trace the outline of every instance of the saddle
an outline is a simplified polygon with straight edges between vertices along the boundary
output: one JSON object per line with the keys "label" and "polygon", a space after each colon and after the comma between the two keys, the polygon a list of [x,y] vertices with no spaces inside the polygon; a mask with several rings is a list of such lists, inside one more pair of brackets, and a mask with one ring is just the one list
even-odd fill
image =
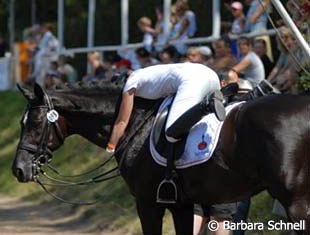
{"label": "saddle", "polygon": [[[166,140],[165,133],[165,126],[168,116],[171,104],[165,107],[161,112],[157,114],[157,117],[153,125],[153,133],[151,141],[152,141],[154,145],[156,150],[159,154],[167,159],[167,156],[172,153],[173,155],[173,160],[179,160],[182,155],[184,151],[185,146],[187,137],[186,135],[179,141],[175,143],[172,143]],[[235,83],[231,83],[221,89],[224,97],[224,106],[226,106],[232,102],[232,98],[237,94],[238,90],[238,85]],[[173,147],[174,151],[170,152]]]}
{"label": "saddle", "polygon": [[[158,113],[153,125],[151,141],[157,152],[166,159],[167,164],[166,169],[165,177],[159,185],[157,191],[157,202],[171,204],[176,203],[177,199],[177,187],[173,179],[176,178],[176,174],[174,162],[177,160],[179,160],[183,153],[185,148],[187,138],[187,134],[183,136],[181,140],[175,143],[172,143],[166,140],[165,130],[165,126],[171,106],[171,103]],[[233,96],[237,93],[238,89],[238,84],[232,84],[227,86],[221,90],[223,94],[224,98],[225,104],[228,104]]]}

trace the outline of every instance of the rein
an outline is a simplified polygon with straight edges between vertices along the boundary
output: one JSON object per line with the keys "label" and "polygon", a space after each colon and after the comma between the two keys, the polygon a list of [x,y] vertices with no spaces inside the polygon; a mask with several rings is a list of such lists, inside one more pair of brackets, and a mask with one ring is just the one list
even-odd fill
{"label": "rein", "polygon": [[[65,139],[58,122],[58,118],[59,116],[57,112],[54,108],[50,98],[45,92],[44,97],[45,105],[32,107],[28,106],[26,113],[30,109],[40,108],[42,109],[46,109],[46,119],[44,119],[42,136],[41,134],[39,145],[35,145],[23,142],[19,144],[19,148],[34,153],[32,160],[33,178],[34,182],[38,183],[45,192],[54,198],[62,202],[78,205],[91,205],[96,203],[102,199],[102,195],[97,199],[93,201],[73,201],[62,198],[49,190],[46,186],[56,186],[60,187],[69,186],[91,185],[109,180],[121,175],[120,170],[125,158],[122,154],[120,158],[118,166],[115,167],[107,171],[90,178],[78,181],[74,181],[54,178],[47,173],[42,167],[46,166],[59,176],[67,178],[71,177],[80,177],[88,175],[98,170],[103,167],[124,147],[128,144],[147,121],[155,112],[157,103],[149,110],[137,127],[134,128],[124,139],[113,154],[105,161],[95,168],[91,170],[81,174],[71,176],[62,174],[53,166],[50,163],[52,159],[52,152],[48,146],[48,139],[52,127],[54,127],[58,139],[61,145],[63,144]],[[50,182],[41,179],[41,176],[50,181]]]}

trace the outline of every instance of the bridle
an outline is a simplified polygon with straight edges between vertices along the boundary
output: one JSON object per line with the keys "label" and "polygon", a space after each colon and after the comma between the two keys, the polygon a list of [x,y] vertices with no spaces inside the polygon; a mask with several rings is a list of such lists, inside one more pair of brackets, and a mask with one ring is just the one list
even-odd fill
{"label": "bridle", "polygon": [[[43,109],[45,113],[43,123],[43,127],[41,137],[38,145],[28,143],[22,140],[17,148],[27,151],[34,154],[32,158],[32,165],[33,181],[39,184],[44,191],[56,199],[65,203],[81,205],[89,205],[94,204],[101,200],[103,196],[99,194],[99,198],[93,201],[74,201],[65,199],[50,191],[46,186],[57,186],[61,187],[68,186],[72,186],[91,185],[109,180],[121,175],[120,170],[122,164],[124,160],[124,156],[121,157],[118,165],[109,170],[91,177],[89,175],[97,171],[102,168],[115,157],[118,151],[128,144],[147,121],[155,112],[157,104],[144,116],[144,118],[134,130],[128,135],[124,139],[118,147],[117,150],[98,166],[93,169],[78,175],[65,175],[60,173],[60,171],[51,165],[52,156],[52,152],[48,145],[48,139],[53,128],[61,146],[64,142],[65,137],[59,124],[59,114],[54,108],[52,101],[46,92],[44,92],[44,105],[31,106],[29,103],[23,117],[32,109]],[[44,170],[44,166],[46,166],[59,176],[66,179],[57,178],[53,177]],[[83,177],[81,176],[89,176],[86,179],[80,180],[68,180],[65,178]]]}
{"label": "bridle", "polygon": [[43,129],[41,135],[40,140],[38,145],[32,144],[25,141],[21,141],[18,147],[19,149],[27,151],[34,154],[32,159],[34,182],[36,176],[40,171],[40,167],[46,164],[51,161],[52,157],[52,152],[48,145],[48,139],[50,135],[52,128],[54,128],[57,137],[61,146],[64,142],[64,135],[61,129],[58,121],[59,117],[58,112],[54,108],[50,98],[45,92],[44,94],[44,105],[40,105],[34,106],[28,104],[27,108],[23,117],[24,118],[30,110],[35,109],[41,109],[45,110],[46,115],[43,121]]}

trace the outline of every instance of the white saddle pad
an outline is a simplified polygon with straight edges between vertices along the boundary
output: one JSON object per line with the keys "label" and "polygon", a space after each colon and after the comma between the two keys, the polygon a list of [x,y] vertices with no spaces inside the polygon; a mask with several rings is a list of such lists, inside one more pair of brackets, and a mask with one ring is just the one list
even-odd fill
{"label": "white saddle pad", "polygon": [[[219,136],[223,122],[220,122],[213,113],[205,116],[197,123],[192,127],[187,137],[184,152],[179,160],[175,161],[175,167],[179,169],[185,168],[199,164],[205,162],[210,159],[218,142]],[[166,159],[158,153],[156,149],[152,140],[153,138],[153,131],[151,131],[150,148],[151,154],[156,163],[163,166],[166,166]],[[164,100],[158,112],[159,113],[168,105],[172,102],[172,96]],[[226,107],[226,112],[227,114],[235,107],[239,105],[244,102],[239,102],[233,104]]]}

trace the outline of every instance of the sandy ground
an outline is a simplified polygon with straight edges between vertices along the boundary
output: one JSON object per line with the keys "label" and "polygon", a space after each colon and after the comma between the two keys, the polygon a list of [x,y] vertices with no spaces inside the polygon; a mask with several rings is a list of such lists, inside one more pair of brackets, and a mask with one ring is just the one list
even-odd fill
{"label": "sandy ground", "polygon": [[81,220],[79,217],[78,213],[74,213],[55,208],[49,208],[47,204],[36,204],[27,202],[1,195],[0,196],[0,235],[13,235],[20,234],[43,235],[59,234],[63,235],[82,234],[101,234],[115,235],[117,234],[110,231],[104,230],[104,226],[100,227],[100,225],[91,225],[89,221]]}

